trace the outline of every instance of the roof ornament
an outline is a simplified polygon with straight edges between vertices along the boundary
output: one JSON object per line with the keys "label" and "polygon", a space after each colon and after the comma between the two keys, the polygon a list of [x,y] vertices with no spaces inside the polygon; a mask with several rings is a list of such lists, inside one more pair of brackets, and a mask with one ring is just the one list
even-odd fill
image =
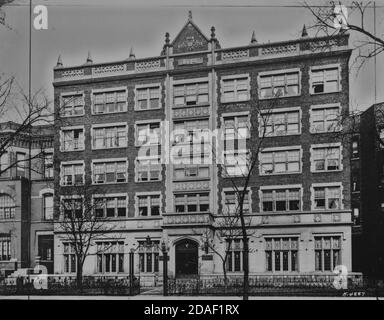
{"label": "roof ornament", "polygon": [[59,55],[58,58],[57,62],[56,67],[62,67],[63,65],[61,55]]}
{"label": "roof ornament", "polygon": [[129,59],[135,59],[135,55],[133,49],[133,47],[130,48]]}
{"label": "roof ornament", "polygon": [[168,45],[169,45],[170,41],[170,37],[169,32],[166,32],[165,35],[165,44]]}
{"label": "roof ornament", "polygon": [[251,44],[256,44],[257,42],[256,36],[255,35],[255,31],[252,32],[251,40]]}
{"label": "roof ornament", "polygon": [[93,62],[90,51],[88,51],[88,55],[86,60],[86,64],[92,64]]}
{"label": "roof ornament", "polygon": [[215,32],[215,28],[213,25],[211,28],[211,40],[215,40],[216,38]]}
{"label": "roof ornament", "polygon": [[301,37],[308,37],[308,34],[305,24],[303,26]]}
{"label": "roof ornament", "polygon": [[192,20],[192,12],[190,9],[188,12],[188,20]]}

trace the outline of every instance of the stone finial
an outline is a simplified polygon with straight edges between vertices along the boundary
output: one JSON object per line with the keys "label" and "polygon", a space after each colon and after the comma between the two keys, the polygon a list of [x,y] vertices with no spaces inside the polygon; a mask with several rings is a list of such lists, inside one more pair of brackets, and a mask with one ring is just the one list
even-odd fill
{"label": "stone finial", "polygon": [[255,35],[255,31],[253,31],[252,34],[251,38],[251,42],[249,43],[253,44],[256,44],[257,42],[256,36]]}
{"label": "stone finial", "polygon": [[135,55],[133,49],[133,47],[130,48],[129,59],[135,59]]}
{"label": "stone finial", "polygon": [[192,12],[190,9],[188,12],[188,20],[192,20]]}
{"label": "stone finial", "polygon": [[213,41],[216,37],[215,32],[215,28],[213,25],[211,28],[211,38]]}
{"label": "stone finial", "polygon": [[91,53],[89,50],[88,53],[86,61],[87,64],[92,64],[93,62],[91,55]]}
{"label": "stone finial", "polygon": [[58,58],[57,62],[56,67],[62,67],[63,65],[61,55],[59,55]]}
{"label": "stone finial", "polygon": [[166,32],[165,35],[165,44],[168,45],[169,45],[170,41],[170,36],[168,32]]}
{"label": "stone finial", "polygon": [[308,34],[305,24],[303,26],[301,37],[308,37]]}

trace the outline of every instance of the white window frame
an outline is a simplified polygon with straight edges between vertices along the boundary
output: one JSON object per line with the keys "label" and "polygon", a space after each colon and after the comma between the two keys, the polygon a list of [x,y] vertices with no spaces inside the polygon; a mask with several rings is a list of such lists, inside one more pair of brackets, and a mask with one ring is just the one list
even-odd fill
{"label": "white window frame", "polygon": [[[148,111],[161,109],[162,105],[161,103],[162,97],[162,86],[160,82],[158,83],[152,83],[135,85],[134,92],[134,111]],[[147,103],[151,103],[150,102],[149,90],[153,88],[158,88],[159,90],[159,102],[157,107],[155,108],[140,109],[138,103],[138,91],[143,89],[147,89],[147,93],[148,95],[147,99]]]}
{"label": "white window frame", "polygon": [[[222,201],[222,209],[223,211],[226,210],[226,193],[232,192],[235,193],[236,198],[236,202],[237,206],[238,204],[237,196],[238,192],[232,188],[223,188],[221,193]],[[247,187],[249,212],[245,213],[248,214],[252,214],[252,189]],[[242,193],[242,190],[241,191]]]}
{"label": "white window frame", "polygon": [[[289,133],[287,132],[283,134],[276,134],[276,132],[275,131],[273,135],[267,135],[269,134],[265,133],[265,138],[273,137],[288,136],[301,135],[302,131],[302,112],[301,107],[290,107],[286,108],[278,108],[271,110],[269,110],[265,111],[261,110],[261,114],[269,114],[269,117],[273,117],[273,115],[281,113],[285,113],[283,114],[294,112],[299,112],[299,119],[298,123],[299,129],[297,133]],[[259,113],[258,117],[259,127],[259,137],[262,137],[262,130],[264,126],[264,119]]]}
{"label": "white window frame", "polygon": [[[83,204],[84,199],[84,195],[62,195],[64,196],[60,196],[60,206],[59,204],[60,217],[61,219],[65,219],[64,208],[63,206],[64,200],[70,200],[81,199],[81,200]],[[82,215],[84,215],[84,206],[82,209]]]}
{"label": "white window frame", "polygon": [[[341,142],[337,143],[333,143],[317,144],[311,145],[310,150],[310,154],[311,172],[313,173],[334,172],[338,172],[343,171],[343,147],[341,143]],[[339,148],[339,169],[335,170],[316,170],[315,168],[314,149],[316,149],[337,148],[335,147]],[[325,157],[325,162],[326,164],[327,160]]]}
{"label": "white window frame", "polygon": [[[210,103],[210,99],[212,94],[211,89],[211,82],[209,78],[210,77],[202,77],[198,78],[186,79],[177,80],[173,80],[171,85],[172,91],[171,97],[172,101],[172,103],[171,104],[173,108],[186,108],[190,107],[199,106],[209,105]],[[175,97],[174,93],[175,93],[174,87],[180,85],[185,85],[198,84],[201,83],[207,83],[208,87],[208,101],[206,102],[200,103],[196,102],[196,104],[192,105],[188,105],[185,103],[181,105],[176,105],[174,102]]]}
{"label": "white window frame", "polygon": [[[211,174],[210,165],[208,164],[176,164],[174,165],[173,166],[173,172],[172,176],[174,181],[180,181],[199,180],[209,180],[210,178],[210,172]],[[196,167],[197,175],[195,176],[190,176],[186,175],[186,171],[191,168],[193,168]],[[206,177],[200,177],[199,172],[200,168],[207,168],[208,170],[208,176]],[[175,174],[175,170],[183,170],[184,172],[184,177],[182,178],[177,178]]]}
{"label": "white window frame", "polygon": [[[304,195],[303,188],[302,184],[291,184],[287,185],[276,185],[264,186],[260,186],[259,193],[259,212],[269,214],[267,213],[274,214],[282,214],[299,212],[303,211],[303,197]],[[294,210],[278,211],[274,210],[270,211],[263,211],[263,196],[262,198],[263,191],[264,191],[287,190],[290,189],[299,189],[300,195],[300,206],[299,210]]]}
{"label": "white window frame", "polygon": [[[318,211],[328,211],[328,212],[332,211],[336,211],[343,210],[344,208],[344,196],[343,192],[344,190],[342,182],[332,182],[328,183],[313,183],[310,188],[311,192],[311,210]],[[324,209],[316,209],[315,206],[315,191],[314,189],[318,187],[322,187],[326,188],[339,187],[340,189],[340,207],[337,209],[328,209],[328,199],[326,196],[325,201],[326,201]]]}
{"label": "white window frame", "polygon": [[[284,175],[295,174],[301,174],[303,169],[303,152],[301,144],[296,146],[276,147],[262,149],[260,153],[258,154],[259,168],[259,175],[262,176]],[[299,162],[300,170],[297,172],[283,172],[263,173],[262,170],[262,155],[263,153],[276,152],[288,151],[292,151],[294,150],[298,150],[299,152]]]}
{"label": "white window frame", "polygon": [[[250,100],[250,77],[248,73],[243,73],[245,74],[238,74],[222,76],[220,81],[220,85],[221,103],[240,102],[245,102]],[[245,79],[246,77],[247,83],[247,99],[241,100],[235,98],[233,99],[226,100],[225,98],[224,89],[224,85],[225,81],[229,80],[233,80],[235,81],[234,90],[233,92],[236,97],[237,93],[237,80],[241,79]]]}
{"label": "white window frame", "polygon": [[[125,122],[117,122],[115,123],[95,124],[91,126],[91,149],[94,150],[103,150],[116,149],[127,148],[128,144],[128,124]],[[124,146],[104,147],[100,147],[98,148],[94,146],[94,140],[95,136],[94,131],[96,129],[103,129],[110,128],[113,127],[125,127],[125,131],[126,145]]]}
{"label": "white window frame", "polygon": [[[292,273],[296,273],[300,272],[300,235],[269,235],[264,237],[264,245],[265,267],[265,271],[269,274],[275,274]],[[279,250],[274,248],[275,239],[279,239],[280,243],[285,239],[289,239],[291,245],[292,238],[297,241],[297,249],[293,250],[290,246],[289,250],[284,250],[281,245]],[[279,251],[280,255],[280,266],[283,266],[282,251],[288,251],[288,271],[282,268],[276,271],[275,251]],[[297,262],[297,270],[292,270],[292,252],[296,250],[297,258],[296,256]],[[272,263],[272,270],[268,270],[268,264],[266,255],[268,251],[271,253]],[[272,241],[272,246],[271,250],[267,250],[266,243],[267,245],[267,239]]]}
{"label": "white window frame", "polygon": [[[63,152],[71,152],[84,151],[85,149],[85,126],[68,126],[66,127],[61,127],[60,130],[60,151]],[[65,150],[64,145],[64,131],[71,131],[73,132],[75,130],[82,130],[83,136],[83,141],[79,141],[80,146],[82,144],[81,148],[68,150]]]}
{"label": "white window frame", "polygon": [[[290,68],[290,69],[270,70],[272,71],[259,72],[257,77],[258,89],[258,99],[261,100],[266,100],[279,98],[283,98],[296,97],[301,95],[302,85],[301,86],[302,77],[302,73],[300,68]],[[289,73],[294,73],[297,72],[298,74],[298,94],[292,95],[286,95],[278,97],[272,96],[274,97],[261,97],[261,88],[262,90],[261,83],[261,78],[265,76],[271,76],[280,75],[284,74],[285,75]]]}
{"label": "white window frame", "polygon": [[[163,212],[162,211],[162,192],[160,191],[150,191],[148,192],[136,192],[135,195],[135,217],[143,219],[157,218],[162,216]],[[159,203],[160,201],[159,208],[159,215],[155,215],[149,214],[146,216],[141,216],[139,213],[139,196],[147,196],[147,200],[148,198],[148,196],[153,196],[151,195],[159,196]]]}
{"label": "white window frame", "polygon": [[[162,169],[161,156],[159,155],[157,156],[137,157],[135,159],[135,182],[138,183],[142,183],[155,182],[162,181],[163,177],[162,176]],[[160,167],[159,178],[160,179],[155,180],[141,181],[137,178],[139,178],[139,169],[140,165],[138,163],[140,160],[145,161],[149,160],[150,161],[155,159],[158,159],[159,163],[155,165]],[[148,170],[147,172],[149,178],[150,176],[150,167],[151,165],[148,166]]]}
{"label": "white window frame", "polygon": [[[340,254],[340,262],[342,265],[343,257],[343,246],[344,234],[342,233],[313,233],[312,236],[312,240],[314,244],[314,254],[317,250],[321,251],[318,249],[316,249],[315,240],[315,238],[322,238],[322,243],[324,239],[325,238],[327,237],[332,238],[336,237],[340,238],[340,250],[339,248]],[[322,270],[315,270],[315,272],[332,272],[333,274],[333,270],[324,270],[324,248],[321,249],[322,253]],[[331,265],[334,264],[333,257],[333,248],[331,248]],[[315,265],[316,263],[316,255],[314,255],[315,260],[314,261]],[[333,266],[336,267],[336,265]],[[315,267],[316,269],[316,264]]]}
{"label": "white window frame", "polygon": [[[340,92],[342,91],[341,76],[341,66],[338,62],[338,64],[331,64],[315,66],[310,67],[309,74],[309,91],[311,95],[327,94]],[[327,69],[337,69],[338,71],[338,90],[336,91],[331,91],[325,92],[315,93],[312,86],[313,84],[313,76],[312,72],[314,71],[325,70]]]}
{"label": "white window frame", "polygon": [[[128,215],[129,200],[128,193],[109,193],[107,194],[96,194],[92,195],[92,204],[95,209],[95,199],[103,199],[103,201],[107,198],[114,198],[115,204],[115,215],[112,217],[107,217],[107,210],[106,212],[107,207],[103,207],[104,213],[103,217],[97,217],[103,219],[105,218],[110,219],[122,219],[127,217]],[[124,196],[126,203],[125,210],[126,208],[126,215],[124,216],[118,216],[118,213],[117,198],[123,198]],[[96,217],[96,212],[94,212],[94,213]]]}
{"label": "white window frame", "polygon": [[[329,133],[338,132],[342,130],[342,126],[339,122],[334,130],[328,131],[326,130],[322,131],[318,131],[314,130],[313,121],[313,112],[314,110],[323,109],[330,109],[338,107],[339,115],[340,118],[342,110],[340,103],[331,103],[331,104],[311,105],[310,108],[310,133],[312,134]],[[325,124],[326,126],[326,119],[323,120]]]}
{"label": "white window frame", "polygon": [[[84,116],[85,112],[84,107],[85,109],[85,95],[84,91],[73,91],[71,92],[62,92],[60,95],[60,117],[68,118],[71,117],[77,117]],[[62,109],[64,108],[64,104],[63,102],[64,98],[74,96],[78,96],[76,95],[81,95],[82,97],[82,114],[74,115],[75,114],[69,115],[65,115]],[[74,105],[72,105],[72,112],[74,112]]]}
{"label": "white window frame", "polygon": [[[91,114],[94,115],[101,115],[112,114],[123,113],[128,111],[128,90],[126,86],[119,86],[121,87],[116,87],[97,89],[93,89],[92,88],[90,97],[91,99]],[[125,95],[126,97],[125,102],[125,106],[123,111],[110,112],[96,113],[95,113],[94,109],[95,105],[95,101],[94,94],[100,94],[105,93],[116,92],[119,91],[125,91]]]}
{"label": "white window frame", "polygon": [[[64,182],[64,166],[69,165],[82,165],[83,170],[83,176],[82,181],[83,179],[82,186],[85,182],[85,162],[82,160],[75,160],[73,161],[69,161],[61,162],[60,165],[60,186],[75,186],[74,184],[70,185],[65,185]],[[73,175],[73,183],[74,181],[74,173]]]}
{"label": "white window frame", "polygon": [[[129,163],[128,158],[105,158],[101,159],[93,159],[91,163],[91,172],[92,184],[97,185],[119,184],[127,183],[128,181],[128,173]],[[117,162],[125,162],[126,164],[126,181],[124,182],[112,182],[96,183],[94,178],[95,176],[94,169],[94,165],[97,164],[104,164],[104,166],[109,163],[115,163]]]}
{"label": "white window frame", "polygon": [[[134,135],[135,143],[135,147],[147,146],[147,143],[152,146],[161,145],[161,141],[162,139],[161,135],[162,127],[162,120],[160,119],[151,119],[149,120],[145,120],[135,121],[135,128]],[[158,123],[159,125],[159,129],[160,135],[158,138],[158,143],[150,143],[150,139],[148,135],[145,143],[139,143],[138,139],[139,135],[139,126],[143,125],[147,125],[154,124],[154,123]]]}
{"label": "white window frame", "polygon": [[[244,111],[242,112],[237,112],[227,113],[223,113],[220,118],[221,123],[222,133],[221,137],[223,142],[225,141],[225,119],[230,118],[234,118],[236,124],[237,123],[238,123],[237,117],[247,117],[247,123],[248,127],[246,139],[249,139],[251,136],[251,131],[252,127],[251,122],[251,116],[249,112],[248,111]],[[233,140],[234,139],[227,139],[229,140]],[[239,140],[235,138],[234,140],[235,140]]]}

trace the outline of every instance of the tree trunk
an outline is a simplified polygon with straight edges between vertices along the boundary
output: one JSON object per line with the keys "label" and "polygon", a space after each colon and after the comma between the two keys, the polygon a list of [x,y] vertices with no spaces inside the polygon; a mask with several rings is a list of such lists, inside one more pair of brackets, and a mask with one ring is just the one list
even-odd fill
{"label": "tree trunk", "polygon": [[226,261],[223,261],[223,268],[224,284],[224,292],[226,295],[228,283],[226,268]]}
{"label": "tree trunk", "polygon": [[81,259],[77,259],[77,263],[76,278],[77,288],[81,290],[79,291],[82,292],[83,280],[83,265]]}
{"label": "tree trunk", "polygon": [[248,242],[248,238],[245,233],[245,235],[243,235],[243,268],[244,272],[243,283],[243,300],[248,300],[249,296],[249,253]]}

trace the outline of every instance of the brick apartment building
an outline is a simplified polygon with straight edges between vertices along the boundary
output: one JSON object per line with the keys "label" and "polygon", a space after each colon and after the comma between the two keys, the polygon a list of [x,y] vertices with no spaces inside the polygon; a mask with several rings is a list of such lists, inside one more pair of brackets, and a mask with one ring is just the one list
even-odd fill
{"label": "brick apartment building", "polygon": [[[1,172],[0,179],[0,275],[7,275],[16,269],[33,267],[38,262],[46,266],[49,272],[53,273],[53,132],[48,126],[35,126],[30,137],[26,132],[17,134],[0,158],[0,168]],[[0,123],[0,134],[1,138],[16,131],[19,125],[12,122]],[[31,144],[31,158],[28,150]],[[31,170],[28,169],[31,162]]]}
{"label": "brick apartment building", "polygon": [[384,249],[382,245],[384,238],[384,220],[383,216],[384,210],[384,145],[379,141],[384,141],[384,104],[380,103],[372,106],[359,115],[359,120],[356,124],[356,130],[352,142],[351,169],[352,176],[351,180],[352,184],[352,204],[354,223],[352,229],[353,269],[371,277],[383,279],[384,273]]}
{"label": "brick apartment building", "polygon": [[[68,120],[64,126],[59,120],[54,142],[55,158],[55,197],[59,204],[65,198],[75,211],[76,197],[71,198],[74,183],[85,183],[102,191],[105,204],[96,214],[119,227],[94,243],[93,254],[86,258],[84,274],[128,274],[128,253],[135,248],[135,273],[149,282],[161,275],[161,253],[154,247],[136,250],[149,237],[153,243],[165,242],[169,251],[169,276],[222,274],[221,260],[211,250],[205,251],[202,234],[217,227],[217,222],[228,204],[235,204],[231,181],[238,173],[238,165],[227,165],[225,175],[217,165],[188,165],[164,164],[152,153],[138,154],[144,144],[151,151],[166,143],[163,132],[184,129],[184,134],[175,134],[175,141],[188,144],[188,137],[194,129],[211,130],[224,127],[225,135],[242,132],[250,122],[258,123],[252,108],[256,105],[268,111],[273,100],[270,121],[266,124],[268,135],[251,180],[246,207],[251,220],[250,253],[250,274],[292,273],[331,273],[336,265],[344,265],[351,271],[351,227],[350,148],[328,131],[334,131],[338,115],[349,108],[349,81],[348,64],[351,51],[348,47],[348,34],[341,33],[332,37],[310,38],[304,29],[301,39],[259,45],[253,35],[250,43],[240,47],[221,48],[212,26],[210,38],[204,34],[190,17],[172,42],[167,32],[160,56],[139,59],[131,52],[126,60],[106,63],[94,63],[89,55],[85,64],[77,66],[64,66],[60,57],[54,71],[54,97],[58,118]],[[73,274],[76,269],[73,250],[55,226],[55,273]],[[239,274],[242,270],[241,240],[237,240],[229,246],[230,254],[227,267],[229,274]],[[107,253],[97,254],[96,247],[106,243],[113,244]],[[250,139],[258,139],[259,128],[251,127]],[[227,241],[218,241],[214,246],[223,252]],[[57,208],[55,212],[58,219],[62,219],[63,209]],[[159,132],[161,139],[152,139]]]}

